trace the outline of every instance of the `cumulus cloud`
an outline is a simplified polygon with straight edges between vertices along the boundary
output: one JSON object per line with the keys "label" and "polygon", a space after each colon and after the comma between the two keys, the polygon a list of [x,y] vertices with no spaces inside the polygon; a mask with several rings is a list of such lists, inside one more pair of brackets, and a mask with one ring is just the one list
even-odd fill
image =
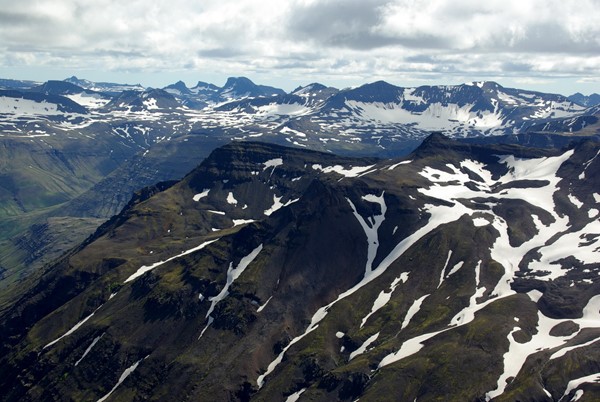
{"label": "cumulus cloud", "polygon": [[547,80],[551,76],[572,76],[583,82],[600,74],[600,0],[561,1],[557,0],[432,0],[427,2],[411,0],[205,0],[201,2],[142,0],[125,2],[113,0],[43,0],[20,2],[0,0],[0,66],[57,66],[118,71],[174,71],[191,70],[239,74],[247,72],[286,74],[292,78],[313,75],[310,81],[323,77],[411,77],[418,79],[447,77],[504,76],[530,78],[530,82]]}

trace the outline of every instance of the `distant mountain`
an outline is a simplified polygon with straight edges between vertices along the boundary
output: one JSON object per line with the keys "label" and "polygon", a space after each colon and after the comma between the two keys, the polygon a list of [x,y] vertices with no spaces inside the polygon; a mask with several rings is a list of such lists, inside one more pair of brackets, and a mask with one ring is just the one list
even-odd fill
{"label": "distant mountain", "polygon": [[64,95],[76,94],[80,93],[85,92],[84,88],[72,83],[65,81],[55,81],[51,80],[44,83],[38,86],[31,88],[31,92],[38,92],[48,94],[66,96]]}
{"label": "distant mountain", "polygon": [[[193,167],[213,149],[234,139],[250,139],[352,156],[396,157],[410,153],[434,130],[456,138],[494,137],[488,142],[501,141],[498,136],[519,133],[540,133],[542,137],[516,136],[509,140],[517,143],[526,137],[528,144],[551,145],[570,142],[554,140],[550,133],[570,136],[596,135],[593,112],[556,95],[504,88],[495,83],[477,83],[454,86],[424,86],[417,88],[402,88],[383,82],[372,83],[356,88],[339,90],[316,83],[297,88],[289,94],[257,85],[246,79],[231,78],[223,88],[202,81],[190,89],[181,81],[161,90],[152,88],[119,92],[120,84],[105,84],[114,94],[87,89],[102,86],[74,77],[64,82],[54,80],[37,86],[38,93],[21,91],[0,98],[0,143],[7,151],[6,164],[0,167],[0,177],[5,184],[0,199],[0,211],[5,211],[7,230],[0,224],[0,264],[5,278],[15,279],[23,269],[36,269],[47,261],[46,251],[59,254],[74,245],[52,234],[71,223],[91,228],[98,219],[107,219],[121,210],[135,190],[160,181],[178,179]],[[90,167],[92,171],[84,174],[77,168],[88,153],[87,143],[100,142]],[[35,183],[24,192],[15,191],[16,183],[27,183],[30,178]],[[55,163],[57,154],[73,167],[68,171]],[[31,240],[43,232],[43,246]],[[223,93],[241,98],[224,101]],[[34,162],[22,155],[41,155]],[[83,237],[85,231],[72,231]]]}
{"label": "distant mountain", "polygon": [[38,85],[40,85],[40,83],[33,81],[20,80],[6,79],[0,79],[0,89],[6,89],[4,90],[14,89],[19,90],[28,89]]}
{"label": "distant mountain", "polygon": [[71,114],[75,113],[82,114],[87,114],[87,109],[77,103],[66,97],[54,94],[37,92],[11,90],[0,90],[0,114],[16,114],[23,117],[36,115],[55,116],[55,119],[63,120],[65,114]]}
{"label": "distant mountain", "polygon": [[329,99],[324,110],[344,124],[344,120],[360,120],[378,122],[382,124],[390,123],[407,125],[422,130],[439,130],[445,133],[459,136],[505,134],[522,130],[534,120],[571,116],[581,112],[585,109],[562,96],[515,89],[505,88],[493,82],[483,82],[453,86],[424,86],[416,88],[402,88],[380,81],[353,89],[341,91]]}
{"label": "distant mountain", "polygon": [[401,159],[352,158],[255,142],[234,142],[216,150],[179,182],[160,183],[137,192],[125,208],[76,248],[50,264],[41,276],[24,281],[20,297],[0,309],[0,393],[5,401],[80,400],[357,401],[520,401],[599,400],[598,378],[600,310],[600,223],[600,143],[588,140],[563,149],[534,149],[513,145],[467,144],[433,133],[410,155]]}
{"label": "distant mountain", "polygon": [[81,105],[89,109],[97,109],[107,104],[112,98],[110,95],[103,93],[94,91],[90,89],[86,89],[70,82],[64,81],[48,81],[40,85],[31,88],[27,91],[53,95],[64,96]]}
{"label": "distant mountain", "polygon": [[178,98],[183,105],[195,109],[201,109],[212,104],[220,104],[224,102],[247,98],[269,97],[276,95],[285,95],[285,91],[273,87],[255,84],[246,77],[229,77],[223,87],[199,81],[195,87],[189,88],[181,81],[163,88],[166,91]]}
{"label": "distant mountain", "polygon": [[245,77],[229,77],[227,81],[222,89],[221,88],[220,98],[224,100],[235,99],[250,97],[268,96],[279,95],[284,95],[286,92],[280,89],[268,86],[254,84],[252,81]]}
{"label": "distant mountain", "polygon": [[538,133],[550,133],[555,134],[566,133],[576,135],[589,135],[600,136],[600,105],[597,105],[585,110],[584,112],[574,117],[558,119],[554,119],[541,123],[536,124],[529,127],[528,131]]}
{"label": "distant mountain", "polygon": [[131,84],[123,84],[104,82],[94,82],[87,80],[83,79],[79,79],[75,76],[70,77],[63,81],[74,84],[83,88],[91,90],[97,92],[102,92],[111,95],[116,95],[124,91],[143,91],[145,88],[139,84],[129,85]]}
{"label": "distant mountain", "polygon": [[582,106],[588,107],[595,106],[600,104],[600,95],[595,93],[588,96],[586,96],[580,93],[576,93],[568,97],[569,100]]}
{"label": "distant mountain", "polygon": [[181,105],[172,94],[162,89],[148,89],[144,91],[123,91],[120,95],[113,98],[104,108],[107,111],[125,110],[135,112],[148,112],[166,109],[178,109]]}

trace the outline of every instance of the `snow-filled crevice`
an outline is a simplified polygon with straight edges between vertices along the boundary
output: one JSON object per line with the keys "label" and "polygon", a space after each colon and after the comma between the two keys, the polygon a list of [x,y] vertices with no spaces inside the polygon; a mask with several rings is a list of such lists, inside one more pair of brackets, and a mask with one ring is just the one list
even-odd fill
{"label": "snow-filled crevice", "polygon": [[351,353],[349,357],[349,361],[353,359],[355,357],[366,352],[368,347],[374,342],[376,341],[379,336],[379,332],[378,332],[367,339],[361,346]]}
{"label": "snow-filled crevice", "polygon": [[121,375],[118,381],[112,389],[104,396],[97,401],[98,402],[102,402],[109,398],[112,393],[124,382],[126,378],[130,376],[137,368],[142,361],[149,357],[149,356],[144,357],[146,358],[141,359],[125,370]]}
{"label": "snow-filled crevice", "polygon": [[408,280],[409,274],[408,272],[404,272],[397,278],[395,278],[389,288],[389,292],[382,290],[374,302],[372,307],[370,311],[361,321],[360,328],[362,328],[370,317],[376,312],[385,306],[391,299],[392,294],[400,283],[404,283]]}
{"label": "snow-filled crevice", "polygon": [[264,209],[264,214],[268,216],[269,216],[276,211],[284,207],[286,207],[300,200],[298,199],[300,198],[292,199],[288,200],[286,203],[282,203],[281,200],[284,197],[282,196],[279,197],[274,194],[273,197],[273,204],[269,209],[265,210]]}
{"label": "snow-filled crevice", "polygon": [[368,195],[361,197],[364,200],[369,202],[378,204],[380,207],[380,214],[365,219],[358,213],[356,208],[350,199],[346,198],[351,207],[354,215],[364,231],[367,238],[367,260],[365,270],[365,275],[369,274],[372,270],[372,265],[377,253],[379,245],[379,240],[378,231],[381,225],[384,221],[387,208],[384,198],[385,191],[380,196]]}
{"label": "snow-filled crevice", "polygon": [[103,305],[101,305],[89,315],[82,319],[63,335],[44,346],[43,350],[55,344],[64,338],[72,334],[76,331],[92,317]]}
{"label": "snow-filled crevice", "polygon": [[218,238],[213,240],[208,241],[201,244],[200,245],[169,258],[163,261],[160,261],[149,266],[143,266],[139,268],[136,272],[127,278],[124,282],[125,283],[129,282],[139,277],[145,273],[159,266],[171,261],[200,250],[210,244],[219,240]]}
{"label": "snow-filled crevice", "polygon": [[97,337],[96,337],[84,352],[84,353],[81,357],[74,365],[76,366],[80,365],[79,364],[89,353],[98,342],[105,334],[106,333],[104,333]]}
{"label": "snow-filled crevice", "polygon": [[261,244],[246,256],[242,258],[237,266],[233,269],[233,263],[231,263],[227,271],[227,277],[226,282],[219,294],[208,299],[211,303],[206,315],[207,323],[205,327],[200,334],[199,339],[201,338],[207,329],[212,323],[214,319],[211,314],[214,310],[215,306],[229,295],[229,290],[235,281],[245,270],[249,265],[258,255],[264,246]]}

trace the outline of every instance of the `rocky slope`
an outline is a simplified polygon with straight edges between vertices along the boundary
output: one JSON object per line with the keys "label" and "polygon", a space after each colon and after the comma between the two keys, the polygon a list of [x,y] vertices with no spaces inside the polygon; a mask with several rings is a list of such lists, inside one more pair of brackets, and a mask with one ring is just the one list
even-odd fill
{"label": "rocky slope", "polygon": [[407,158],[392,160],[357,159],[251,142],[237,142],[218,149],[180,182],[168,182],[144,189],[124,209],[76,249],[53,264],[36,280],[31,279],[18,303],[2,308],[0,319],[0,392],[6,400],[356,400],[537,401],[598,399],[600,320],[599,183],[600,145],[590,140],[561,150],[542,150],[510,145],[462,144],[434,134]]}

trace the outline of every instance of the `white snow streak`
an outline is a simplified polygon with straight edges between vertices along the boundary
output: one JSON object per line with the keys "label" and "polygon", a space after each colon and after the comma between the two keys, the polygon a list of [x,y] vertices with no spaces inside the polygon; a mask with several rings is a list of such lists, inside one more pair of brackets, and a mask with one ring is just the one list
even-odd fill
{"label": "white snow streak", "polygon": [[312,167],[314,170],[318,170],[324,173],[329,173],[334,172],[343,176],[348,177],[356,177],[362,173],[367,171],[376,165],[374,165],[359,167],[352,167],[347,169],[340,165],[330,166],[324,168],[319,164],[313,164]]}
{"label": "white snow streak", "polygon": [[405,283],[408,279],[409,272],[404,272],[397,278],[391,283],[389,293],[381,291],[378,296],[374,302],[370,312],[362,319],[360,326],[361,329],[369,318],[377,311],[383,307],[388,303],[391,298],[392,294],[400,283],[400,282]]}
{"label": "white snow streak", "polygon": [[43,349],[45,349],[53,345],[61,340],[66,337],[72,334],[76,331],[87,321],[104,305],[100,305],[96,310],[73,326],[71,329],[61,336],[53,341],[45,345]]}
{"label": "white snow streak", "polygon": [[206,326],[203,330],[199,338],[200,338],[213,321],[211,316],[209,317],[217,304],[228,296],[230,287],[234,282],[241,275],[251,262],[255,259],[264,246],[261,244],[246,256],[242,258],[236,268],[233,268],[233,263],[231,262],[227,272],[227,276],[226,283],[219,294],[213,297],[209,297],[209,301],[211,301],[211,305],[206,315],[209,320]]}
{"label": "white snow streak", "polygon": [[81,357],[75,364],[75,366],[79,366],[78,365],[88,354],[91,350],[96,344],[105,334],[104,332],[103,334],[95,338],[85,351],[83,355]]}
{"label": "white snow streak", "polygon": [[440,286],[442,285],[445,275],[444,275],[452,254],[452,250],[449,250],[447,258],[443,267],[441,271],[439,283],[437,287],[439,289]]}
{"label": "white snow streak", "polygon": [[394,164],[389,167],[388,166],[388,170],[393,170],[397,167],[401,165],[408,164],[409,164],[413,161],[411,160],[405,160],[407,161],[402,161],[398,163]]}
{"label": "white snow streak", "polygon": [[304,388],[292,394],[287,397],[286,402],[297,402],[299,399],[302,393],[306,392],[306,388]]}
{"label": "white snow streak", "polygon": [[374,342],[376,341],[379,335],[379,332],[370,337],[357,349],[351,353],[349,357],[349,361],[353,359],[355,357],[366,352],[367,348]]}
{"label": "white snow streak", "polygon": [[[600,373],[597,373],[569,381],[566,389],[563,395],[560,400],[561,400],[566,396],[573,390],[579,388],[582,384],[589,383],[600,383]],[[576,396],[570,401],[577,401],[583,395],[583,391],[576,393]]]}
{"label": "white snow streak", "polygon": [[193,201],[194,201],[198,202],[201,199],[205,197],[209,194],[210,190],[211,189],[204,189],[202,192],[197,194],[193,196]]}
{"label": "white snow streak", "polygon": [[186,255],[202,249],[208,245],[219,240],[218,237],[217,239],[211,240],[203,243],[198,246],[191,249],[185,251],[175,256],[171,257],[164,261],[160,261],[149,266],[144,266],[140,267],[137,271],[125,280],[124,283],[129,282],[137,278],[147,272],[159,266],[176,259]]}
{"label": "white snow streak", "polygon": [[284,204],[280,202],[283,197],[284,196],[278,197],[275,195],[273,195],[273,205],[268,209],[264,211],[265,215],[269,216],[274,212],[284,207],[286,207],[300,200],[299,199],[299,198],[291,200],[289,200]]}
{"label": "white snow streak", "polygon": [[112,388],[110,392],[105,395],[105,396],[101,398],[96,402],[102,402],[106,400],[125,380],[126,378],[134,372],[140,363],[148,357],[147,355],[145,358],[141,359],[125,370],[121,375],[116,385]]}
{"label": "white snow streak", "polygon": [[258,306],[257,312],[260,313],[267,305],[271,300],[273,297],[272,295],[264,304],[259,307]]}
{"label": "white snow streak", "polygon": [[402,324],[401,330],[405,329],[409,324],[411,320],[416,314],[420,310],[422,303],[429,295],[428,293],[420,298],[414,301],[410,308],[408,310]]}
{"label": "white snow streak", "polygon": [[256,222],[256,220],[250,219],[234,219],[232,220],[235,228],[235,226],[237,226],[251,223]]}

